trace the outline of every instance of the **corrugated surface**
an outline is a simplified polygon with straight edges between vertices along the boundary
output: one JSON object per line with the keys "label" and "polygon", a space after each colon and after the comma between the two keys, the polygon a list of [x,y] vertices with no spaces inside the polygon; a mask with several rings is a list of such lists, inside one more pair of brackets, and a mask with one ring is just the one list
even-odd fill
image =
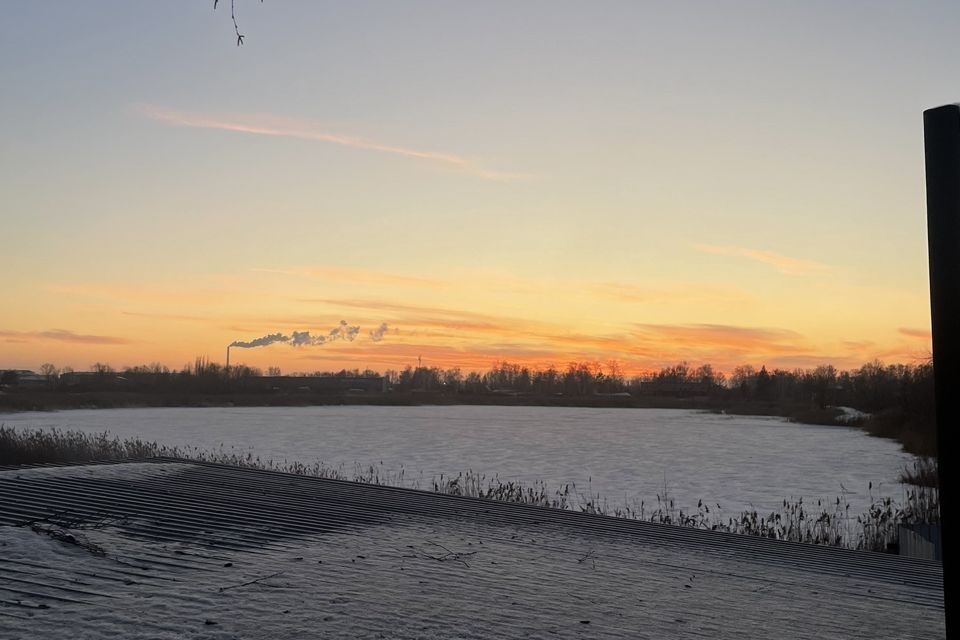
{"label": "corrugated surface", "polygon": [[673,638],[731,636],[752,628],[768,630],[763,636],[827,638],[927,638],[943,636],[942,570],[938,562],[788,543],[406,490],[204,464],[159,459],[151,462],[0,470],[0,637],[95,637],[115,632],[124,637],[302,637],[306,631],[321,636],[414,638],[575,637]]}

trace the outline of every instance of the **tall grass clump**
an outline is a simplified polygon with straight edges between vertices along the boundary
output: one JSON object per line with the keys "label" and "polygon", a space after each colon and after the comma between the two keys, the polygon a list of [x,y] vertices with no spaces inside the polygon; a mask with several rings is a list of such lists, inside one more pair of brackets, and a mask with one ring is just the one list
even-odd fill
{"label": "tall grass clump", "polygon": [[633,520],[796,542],[883,552],[896,551],[900,525],[924,523],[939,524],[938,494],[935,488],[911,487],[905,489],[902,500],[898,502],[889,497],[874,497],[872,482],[869,487],[871,505],[865,513],[854,515],[844,497],[808,504],[803,498],[783,500],[778,509],[767,512],[752,510],[726,516],[718,503],[713,509],[701,500],[694,511],[678,508],[666,485],[657,493],[655,505],[643,501],[613,505],[599,493],[579,493],[575,484],[566,484],[551,492],[542,480],[527,485],[515,480],[504,480],[497,476],[489,477],[469,471],[455,476],[441,476],[432,480],[432,490],[438,493],[533,505]]}
{"label": "tall grass clump", "polygon": [[59,429],[39,430],[20,430],[0,425],[0,464],[10,465],[46,463],[60,463],[103,460],[140,459],[164,455],[167,449],[154,442],[146,442],[139,439],[131,439],[121,440],[117,437],[111,437],[109,433],[91,434],[75,431],[63,431]]}
{"label": "tall grass clump", "polygon": [[470,470],[454,476],[441,476],[432,480],[432,490],[439,494],[472,497],[503,502],[526,504],[563,510],[571,508],[570,495],[570,485],[550,493],[543,481],[536,481],[531,485],[525,485],[521,482],[513,480],[503,480],[497,475],[490,478]]}
{"label": "tall grass clump", "polygon": [[938,470],[936,457],[924,456],[916,458],[910,466],[902,469],[900,475],[900,482],[918,487],[934,488],[938,486]]}

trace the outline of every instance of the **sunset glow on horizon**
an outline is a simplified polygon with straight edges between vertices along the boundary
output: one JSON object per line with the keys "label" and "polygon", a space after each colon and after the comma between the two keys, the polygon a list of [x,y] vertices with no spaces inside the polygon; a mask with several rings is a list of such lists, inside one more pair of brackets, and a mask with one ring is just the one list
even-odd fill
{"label": "sunset glow on horizon", "polygon": [[923,109],[956,100],[953,72],[934,60],[960,57],[960,7],[951,3],[908,4],[702,5],[693,13],[665,4],[611,3],[603,8],[564,2],[280,4],[238,1],[247,43],[234,47],[229,16],[202,3],[67,4],[23,3],[8,7],[0,31],[0,62],[7,100],[0,102],[2,222],[7,277],[0,281],[0,368],[38,369],[44,361],[85,371],[96,361],[119,367],[157,362],[177,369],[200,355],[223,363],[228,345],[275,333],[327,335],[343,321],[360,329],[353,338],[299,346],[286,342],[231,350],[231,363],[296,372],[433,366],[481,371],[502,360],[541,368],[588,361],[636,375],[682,361],[729,371],[742,364],[793,369],[829,364],[845,370],[872,361],[919,363],[930,356],[921,115]]}

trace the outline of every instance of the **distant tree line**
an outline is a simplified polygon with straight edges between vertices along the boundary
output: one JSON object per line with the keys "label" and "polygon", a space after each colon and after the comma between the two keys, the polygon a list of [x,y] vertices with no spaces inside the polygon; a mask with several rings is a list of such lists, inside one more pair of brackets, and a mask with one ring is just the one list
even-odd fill
{"label": "distant tree line", "polygon": [[[860,425],[874,435],[896,439],[910,452],[931,456],[936,450],[933,369],[931,361],[915,365],[894,364],[887,365],[874,361],[852,370],[842,371],[829,364],[807,369],[756,368],[750,365],[737,366],[728,377],[708,364],[694,367],[682,362],[645,375],[626,377],[617,365],[602,366],[596,363],[572,363],[562,370],[551,367],[540,369],[507,362],[497,363],[485,372],[464,373],[458,368],[419,367],[385,372],[392,389],[399,391],[424,391],[467,397],[488,394],[579,397],[628,394],[635,406],[692,406],[737,412],[787,416],[802,422],[835,424],[839,407],[849,407],[871,414],[869,418],[859,420]],[[668,399],[686,399],[687,405],[664,403]]]}
{"label": "distant tree line", "polygon": [[[834,407],[847,406],[873,415],[861,425],[873,434],[898,439],[909,450],[921,453],[936,451],[932,363],[886,365],[875,361],[845,372],[827,364],[808,369],[790,369],[738,366],[728,376],[709,365],[692,366],[683,362],[643,375],[627,377],[617,363],[572,362],[564,368],[537,368],[504,361],[495,363],[488,370],[464,372],[460,367],[447,368],[418,366],[384,372],[386,386],[368,379],[382,375],[372,370],[315,371],[282,378],[278,366],[263,370],[245,365],[223,366],[200,356],[176,371],[158,363],[115,369],[105,363],[96,363],[83,373],[45,363],[38,373],[0,370],[0,392],[8,392],[0,405],[18,406],[14,390],[40,389],[67,399],[69,393],[135,392],[174,404],[210,394],[241,396],[280,392],[294,394],[318,390],[390,390],[390,395],[378,394],[383,402],[414,402],[437,398],[445,402],[498,403],[497,396],[510,396],[529,404],[556,404],[594,406],[651,406],[699,408],[790,417],[803,422],[834,423],[838,412]],[[295,382],[298,377],[327,377],[344,379],[318,385],[313,381]],[[24,406],[36,406],[24,396]]]}
{"label": "distant tree line", "polygon": [[[612,395],[708,399],[716,404],[751,403],[805,405],[822,409],[833,406],[848,406],[870,413],[896,409],[904,415],[933,423],[933,374],[930,362],[915,365],[868,363],[855,370],[841,371],[828,364],[809,369],[755,368],[751,365],[737,366],[729,377],[707,364],[694,367],[682,362],[642,376],[625,377],[618,364],[571,363],[565,368],[533,368],[503,360],[484,372],[463,372],[459,367],[447,368],[418,366],[384,372],[388,388],[397,392],[429,392],[451,396],[495,394],[578,397]],[[106,364],[94,363],[88,372],[79,373],[47,363],[40,368],[40,379],[50,389],[100,390],[121,389],[140,391],[164,390],[205,393],[232,393],[263,388],[264,371],[244,365],[226,367],[202,357],[176,371],[158,363],[123,368],[118,371]],[[295,374],[299,376],[327,376],[345,378],[375,377],[381,374],[372,370],[343,370]],[[0,372],[0,385],[10,388],[18,386],[17,372]],[[279,367],[269,367],[267,376],[280,376]]]}
{"label": "distant tree line", "polygon": [[[203,356],[177,370],[158,363],[130,366],[117,369],[108,364],[98,362],[91,365],[87,371],[78,372],[70,367],[59,368],[49,362],[41,365],[38,376],[27,376],[15,370],[0,370],[0,386],[11,388],[25,388],[28,381],[33,388],[39,376],[44,382],[43,388],[51,390],[70,390],[97,391],[122,389],[131,391],[172,390],[183,392],[216,393],[241,392],[254,388],[260,389],[264,378],[282,376],[280,367],[268,367],[265,373],[261,368],[239,364],[226,367]],[[343,370],[335,372],[296,373],[293,377],[327,376],[342,378],[373,377],[382,375],[372,370]]]}
{"label": "distant tree line", "polygon": [[[401,370],[388,370],[383,374],[394,391],[426,391],[454,394],[503,393],[578,396],[609,394],[722,397],[731,401],[752,401],[809,403],[821,408],[840,405],[853,407],[870,413],[899,404],[906,410],[918,413],[931,410],[933,365],[929,362],[916,365],[868,363],[855,370],[840,371],[830,364],[808,369],[756,368],[750,365],[737,366],[729,376],[706,364],[694,367],[683,362],[643,375],[626,377],[617,363],[604,364],[587,362],[570,363],[564,370],[553,367],[539,368],[504,361],[493,364],[486,372],[465,372],[460,368],[409,366]],[[54,388],[80,384],[97,387],[122,381],[126,386],[142,388],[164,386],[201,390],[242,390],[250,381],[265,376],[263,369],[235,364],[227,368],[203,356],[176,371],[158,363],[116,369],[99,362],[90,366],[89,372],[78,373],[68,368],[62,370],[47,362],[40,367],[40,375]],[[324,376],[349,378],[381,376],[370,368],[293,374],[301,377]],[[17,385],[17,374],[13,370],[0,373],[0,381],[8,386]],[[280,367],[269,367],[266,376],[281,376]]]}
{"label": "distant tree line", "polygon": [[576,396],[617,393],[722,397],[733,400],[788,401],[813,404],[821,408],[840,405],[853,407],[868,412],[890,407],[892,403],[901,402],[916,410],[925,409],[932,395],[932,365],[927,363],[916,365],[887,365],[874,361],[854,370],[841,371],[829,364],[810,369],[757,369],[750,365],[737,366],[729,377],[707,364],[695,367],[682,362],[645,375],[626,378],[617,364],[572,363],[562,370],[551,367],[539,369],[508,362],[498,362],[485,372],[463,373],[460,368],[408,367],[400,371],[389,370],[385,373],[392,388],[403,391],[414,390],[440,391],[451,393],[478,393],[504,391],[535,394],[559,394]]}

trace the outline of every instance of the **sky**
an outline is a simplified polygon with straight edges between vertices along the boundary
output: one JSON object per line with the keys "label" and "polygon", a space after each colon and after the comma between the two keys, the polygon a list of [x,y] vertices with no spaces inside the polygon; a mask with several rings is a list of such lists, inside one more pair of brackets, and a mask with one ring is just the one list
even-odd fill
{"label": "sky", "polygon": [[347,2],[235,0],[242,45],[238,48],[228,2],[89,2],[6,2],[0,22],[0,245],[5,265],[0,283],[0,368],[38,368],[44,361],[85,371],[95,361],[119,367],[156,362],[177,368],[201,355],[222,363],[228,344],[297,331],[329,339],[231,350],[231,362],[290,372],[417,365],[485,369],[500,359],[541,367],[588,360],[636,374],[681,361],[731,370],[735,365],[852,368],[869,361],[919,363],[930,351],[921,111],[958,100],[960,3],[952,2],[671,2],[463,1]]}

